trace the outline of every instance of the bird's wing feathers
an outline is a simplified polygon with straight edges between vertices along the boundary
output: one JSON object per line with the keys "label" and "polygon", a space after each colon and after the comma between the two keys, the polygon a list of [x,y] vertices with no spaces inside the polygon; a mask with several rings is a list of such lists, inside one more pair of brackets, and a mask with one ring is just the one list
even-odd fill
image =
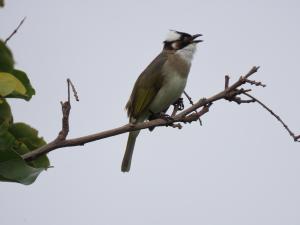
{"label": "bird's wing feathers", "polygon": [[154,59],[150,64],[142,73],[137,80],[134,86],[132,93],[128,102],[126,105],[127,112],[129,117],[137,118],[146,111],[154,98],[158,92],[162,85],[163,79],[162,69],[167,59],[167,53],[163,52]]}

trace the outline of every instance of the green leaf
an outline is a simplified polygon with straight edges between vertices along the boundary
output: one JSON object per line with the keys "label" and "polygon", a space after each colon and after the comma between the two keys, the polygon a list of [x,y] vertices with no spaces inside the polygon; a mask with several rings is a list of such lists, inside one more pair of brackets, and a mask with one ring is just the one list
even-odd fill
{"label": "green leaf", "polygon": [[0,7],[4,7],[4,0],[0,0]]}
{"label": "green leaf", "polygon": [[[0,87],[0,96],[4,97],[13,98],[19,98],[27,100],[27,101],[31,99],[32,95],[34,95],[35,91],[31,84],[29,79],[25,72],[18,70],[14,69],[14,63],[13,56],[10,50],[2,40],[0,40],[0,73]],[[0,104],[2,100],[0,97]],[[11,78],[14,77],[15,79]]]}
{"label": "green leaf", "polygon": [[35,129],[24,123],[20,122],[18,123],[14,123],[9,129],[9,131],[19,140],[23,140],[21,141],[27,145],[30,150],[33,150],[42,146],[46,144],[46,143],[43,138],[39,137],[38,136],[38,131]]}
{"label": "green leaf", "polygon": [[0,71],[3,72],[11,72],[13,70],[14,64],[13,56],[10,50],[1,39],[0,41]]}
{"label": "green leaf", "polygon": [[35,181],[36,178],[43,169],[44,168],[34,168],[26,164],[26,162],[21,158],[22,157],[13,150],[17,141],[13,135],[7,131],[2,131],[0,134],[0,180],[5,181],[18,182],[24,184],[30,184]]}
{"label": "green leaf", "polygon": [[8,126],[12,123],[13,119],[10,107],[6,100],[4,99],[3,99],[1,104],[0,102],[0,130],[5,128],[7,131]]}
{"label": "green leaf", "polygon": [[14,182],[14,181],[1,176],[0,174],[0,181],[7,182]]}
{"label": "green leaf", "polygon": [[[22,158],[16,151],[22,152],[23,154],[29,152],[29,150],[25,144],[19,142],[10,132],[2,130],[0,133],[0,181],[12,182],[16,182],[28,185],[34,182],[39,174],[46,168],[44,163],[42,165],[40,161],[30,163],[30,165],[25,161]],[[41,166],[34,166],[39,165]]]}
{"label": "green leaf", "polygon": [[42,168],[35,168],[28,165],[26,163],[18,154],[13,151],[9,150],[5,150],[7,151],[0,151],[0,180],[3,181],[17,182],[23,184],[27,185],[31,184],[35,181],[37,177],[44,169]]}
{"label": "green leaf", "polygon": [[[32,151],[46,144],[43,138],[38,136],[38,131],[24,123],[13,123],[13,119],[10,107],[5,98],[22,98],[20,99],[30,100],[35,91],[30,82],[25,72],[14,69],[14,61],[13,56],[10,50],[3,41],[0,40],[0,181],[12,182],[16,182],[28,185],[34,182],[42,170],[48,169],[50,164],[46,155],[41,156],[35,160],[27,162],[20,156]],[[0,0],[0,7],[4,2]]]}
{"label": "green leaf", "polygon": [[28,77],[25,72],[24,72],[20,70],[13,70],[11,74],[15,77],[22,83],[26,90],[26,94],[14,93],[6,97],[20,98],[24,99],[28,101],[31,99],[32,95],[36,94],[35,93],[35,89],[32,86]]}
{"label": "green leaf", "polygon": [[0,96],[5,97],[10,94],[14,92],[16,92],[22,95],[25,95],[26,91],[26,90],[23,84],[14,76],[8,73],[4,72],[0,72]]}
{"label": "green leaf", "polygon": [[[38,131],[35,129],[24,123],[15,123],[10,126],[9,131],[16,139],[18,141],[17,146],[15,146],[14,150],[21,155],[28,152],[32,151],[46,144],[46,143],[43,138],[39,137],[38,136]],[[35,167],[41,168],[45,168],[45,169],[49,168],[50,164],[48,157],[45,155],[39,157],[35,160],[30,162],[31,165]]]}
{"label": "green leaf", "polygon": [[[6,130],[2,129],[0,132],[0,151],[7,151],[12,150],[12,149],[14,145],[16,140],[14,136]],[[1,160],[3,158],[0,158],[0,162]]]}

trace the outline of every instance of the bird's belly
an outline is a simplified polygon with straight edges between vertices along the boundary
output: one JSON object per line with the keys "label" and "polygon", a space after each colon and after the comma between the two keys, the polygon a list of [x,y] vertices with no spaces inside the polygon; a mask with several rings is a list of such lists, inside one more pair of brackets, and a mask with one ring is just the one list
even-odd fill
{"label": "bird's belly", "polygon": [[186,83],[187,79],[182,77],[177,74],[175,74],[170,78],[166,80],[166,81],[155,97],[149,108],[151,112],[156,113],[157,113],[161,112],[165,110],[179,98],[183,92],[186,85]]}

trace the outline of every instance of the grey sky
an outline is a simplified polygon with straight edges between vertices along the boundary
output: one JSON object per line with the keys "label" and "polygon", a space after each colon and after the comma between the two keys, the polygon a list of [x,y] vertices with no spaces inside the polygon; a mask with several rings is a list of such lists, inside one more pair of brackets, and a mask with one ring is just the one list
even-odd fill
{"label": "grey sky", "polygon": [[[195,100],[212,95],[224,88],[224,74],[229,74],[233,81],[255,65],[260,65],[262,69],[253,77],[269,85],[265,89],[253,87],[253,94],[264,101],[283,117],[293,130],[300,132],[299,84],[300,32],[300,1],[110,1],[33,1],[7,0],[5,8],[0,10],[0,36],[4,38],[8,36],[23,17],[27,16],[26,22],[9,44],[14,53],[18,68],[22,69],[28,73],[38,94],[29,102],[11,100],[15,121],[24,121],[37,128],[47,141],[53,140],[60,128],[61,114],[59,101],[64,99],[66,94],[65,78],[70,77],[79,91],[80,102],[72,104],[70,137],[76,137],[118,126],[128,122],[124,108],[135,80],[140,73],[161,50],[164,38],[169,28],[192,33],[203,33],[205,42],[201,43],[196,54],[186,89]],[[37,224],[50,225],[56,224],[155,225],[173,224],[240,225],[266,224],[275,225],[300,225],[300,145],[293,142],[281,125],[258,105],[252,104],[239,106],[223,101],[215,104],[204,118],[202,128],[196,123],[184,126],[182,130],[160,128],[151,133],[143,131],[138,138],[134,154],[132,168],[129,174],[121,174],[120,167],[128,134],[92,143],[85,146],[58,150],[49,155],[53,168],[42,174],[32,186],[6,183],[0,183],[1,202],[0,207],[1,225]]]}

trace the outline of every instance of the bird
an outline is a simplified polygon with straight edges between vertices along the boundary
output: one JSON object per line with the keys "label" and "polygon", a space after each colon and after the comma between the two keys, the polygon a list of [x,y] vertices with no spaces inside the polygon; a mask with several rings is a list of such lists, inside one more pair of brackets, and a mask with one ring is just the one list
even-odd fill
{"label": "bird", "polygon": [[[129,99],[125,107],[129,119],[129,123],[133,125],[143,122],[152,118],[157,118],[157,115],[167,115],[165,113],[169,107],[180,98],[185,88],[193,57],[198,43],[204,40],[196,40],[203,34],[198,34],[192,35],[187,33],[174,30],[170,30],[168,33],[166,38],[163,43],[163,48],[161,52],[146,68],[138,77],[135,83]],[[125,152],[122,163],[121,170],[123,172],[129,172],[130,170],[132,157],[136,140],[140,132],[141,131],[130,131],[129,134]]]}

